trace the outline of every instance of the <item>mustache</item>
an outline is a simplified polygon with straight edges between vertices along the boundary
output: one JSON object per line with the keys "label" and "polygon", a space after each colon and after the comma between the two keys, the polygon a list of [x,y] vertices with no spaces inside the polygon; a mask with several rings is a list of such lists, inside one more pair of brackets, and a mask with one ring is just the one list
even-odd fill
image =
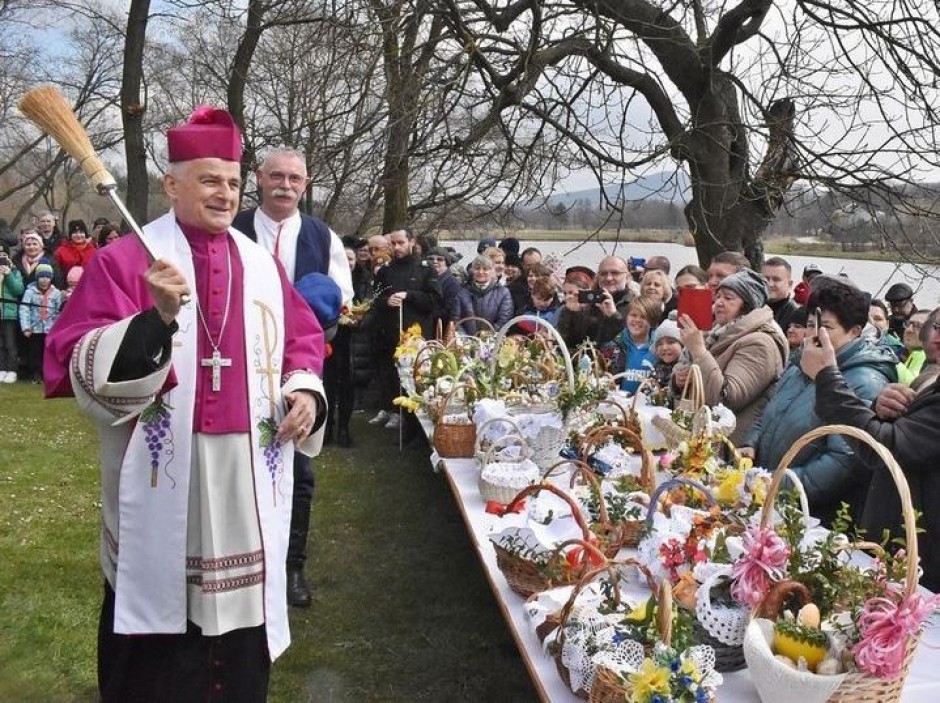
{"label": "mustache", "polygon": [[273,197],[289,197],[294,195],[293,191],[287,188],[280,187],[276,187],[272,192]]}

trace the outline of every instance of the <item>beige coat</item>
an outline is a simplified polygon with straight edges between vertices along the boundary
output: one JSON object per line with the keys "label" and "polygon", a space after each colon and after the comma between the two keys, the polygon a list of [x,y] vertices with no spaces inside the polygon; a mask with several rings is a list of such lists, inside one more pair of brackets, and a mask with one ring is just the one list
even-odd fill
{"label": "beige coat", "polygon": [[700,366],[704,383],[705,401],[709,406],[722,403],[735,412],[737,419],[736,429],[729,439],[738,446],[745,434],[760,414],[768,399],[768,392],[781,373],[788,355],[788,344],[785,336],[774,320],[772,311],[766,306],[742,316],[725,327],[715,340],[706,335],[707,350],[697,357],[693,355],[692,361]]}

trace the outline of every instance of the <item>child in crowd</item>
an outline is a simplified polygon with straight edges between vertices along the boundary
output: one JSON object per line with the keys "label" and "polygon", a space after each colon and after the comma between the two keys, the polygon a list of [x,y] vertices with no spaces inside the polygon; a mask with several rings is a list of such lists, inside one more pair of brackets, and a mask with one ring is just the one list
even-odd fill
{"label": "child in crowd", "polygon": [[61,306],[64,307],[77,286],[83,273],[83,267],[79,266],[76,266],[70,269],[66,277],[67,289],[62,292]]}
{"label": "child in crowd", "polygon": [[525,310],[525,314],[533,315],[543,319],[554,327],[557,326],[558,317],[560,309],[560,302],[556,294],[555,286],[549,277],[543,276],[535,279],[530,289],[532,301],[532,307]]}
{"label": "child in crowd", "polygon": [[682,352],[683,348],[679,332],[679,327],[673,313],[670,317],[661,323],[654,333],[652,340],[652,347],[657,359],[652,375],[660,386],[668,388],[673,369]]}
{"label": "child in crowd", "polygon": [[652,331],[659,319],[661,306],[650,298],[637,297],[630,302],[627,311],[625,327],[615,339],[601,347],[601,352],[607,361],[609,372],[620,377],[620,389],[630,393],[635,393],[642,382],[652,375],[656,361],[652,346]]}
{"label": "child in crowd", "polygon": [[17,307],[24,290],[23,277],[19,269],[13,265],[9,251],[4,245],[0,245],[0,344],[0,383],[15,383],[17,379],[18,357],[17,339],[18,335],[18,322]]}
{"label": "child in crowd", "polygon": [[788,327],[785,331],[789,349],[788,363],[793,361],[798,354],[802,347],[805,336],[807,332],[808,310],[804,307],[800,307],[791,317]]}
{"label": "child in crowd", "polygon": [[52,284],[53,268],[48,264],[39,264],[35,271],[36,281],[26,289],[21,303],[19,316],[21,328],[27,342],[26,371],[35,383],[42,383],[43,358],[46,334],[51,330],[61,310],[61,292]]}

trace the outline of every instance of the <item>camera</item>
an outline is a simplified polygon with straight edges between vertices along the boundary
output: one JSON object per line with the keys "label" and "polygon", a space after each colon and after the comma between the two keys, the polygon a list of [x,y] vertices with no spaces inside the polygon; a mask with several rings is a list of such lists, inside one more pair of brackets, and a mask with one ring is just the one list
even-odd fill
{"label": "camera", "polygon": [[7,253],[0,253],[0,266],[12,266],[12,262]]}
{"label": "camera", "polygon": [[603,292],[596,290],[582,290],[578,292],[578,302],[582,304],[586,304],[593,305],[602,302],[603,298]]}

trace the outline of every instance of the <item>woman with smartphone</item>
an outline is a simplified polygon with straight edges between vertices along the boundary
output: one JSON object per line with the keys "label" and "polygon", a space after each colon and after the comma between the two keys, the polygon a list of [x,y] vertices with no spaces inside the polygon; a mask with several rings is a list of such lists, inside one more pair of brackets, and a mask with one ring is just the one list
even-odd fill
{"label": "woman with smartphone", "polygon": [[[870,405],[885,385],[897,380],[896,359],[888,347],[861,333],[868,321],[869,296],[846,279],[824,275],[814,279],[808,303],[811,311],[803,347],[796,355],[795,362],[787,367],[762,415],[744,439],[743,453],[753,456],[760,465],[770,469],[776,467],[783,456],[801,435],[823,424],[814,411],[817,389],[812,379],[800,369],[800,358],[805,352],[805,345],[817,345],[819,330],[825,329],[836,354],[836,362],[844,380],[857,397]],[[868,486],[869,472],[858,466],[847,442],[839,436],[830,436],[812,443],[797,455],[790,467],[801,479],[808,497],[811,513],[829,525],[843,501],[851,506],[853,515],[859,516]]]}
{"label": "woman with smartphone", "polygon": [[761,275],[750,269],[745,268],[722,280],[717,287],[713,306],[714,322],[712,327],[704,333],[687,313],[679,316],[680,334],[685,350],[673,373],[673,388],[680,393],[687,381],[690,363],[700,366],[704,383],[705,400],[708,405],[724,404],[734,412],[737,418],[737,426],[729,439],[738,445],[759,415],[767,400],[767,391],[780,375],[788,356],[787,339],[774,320],[772,311],[766,305],[768,294],[767,284]]}

